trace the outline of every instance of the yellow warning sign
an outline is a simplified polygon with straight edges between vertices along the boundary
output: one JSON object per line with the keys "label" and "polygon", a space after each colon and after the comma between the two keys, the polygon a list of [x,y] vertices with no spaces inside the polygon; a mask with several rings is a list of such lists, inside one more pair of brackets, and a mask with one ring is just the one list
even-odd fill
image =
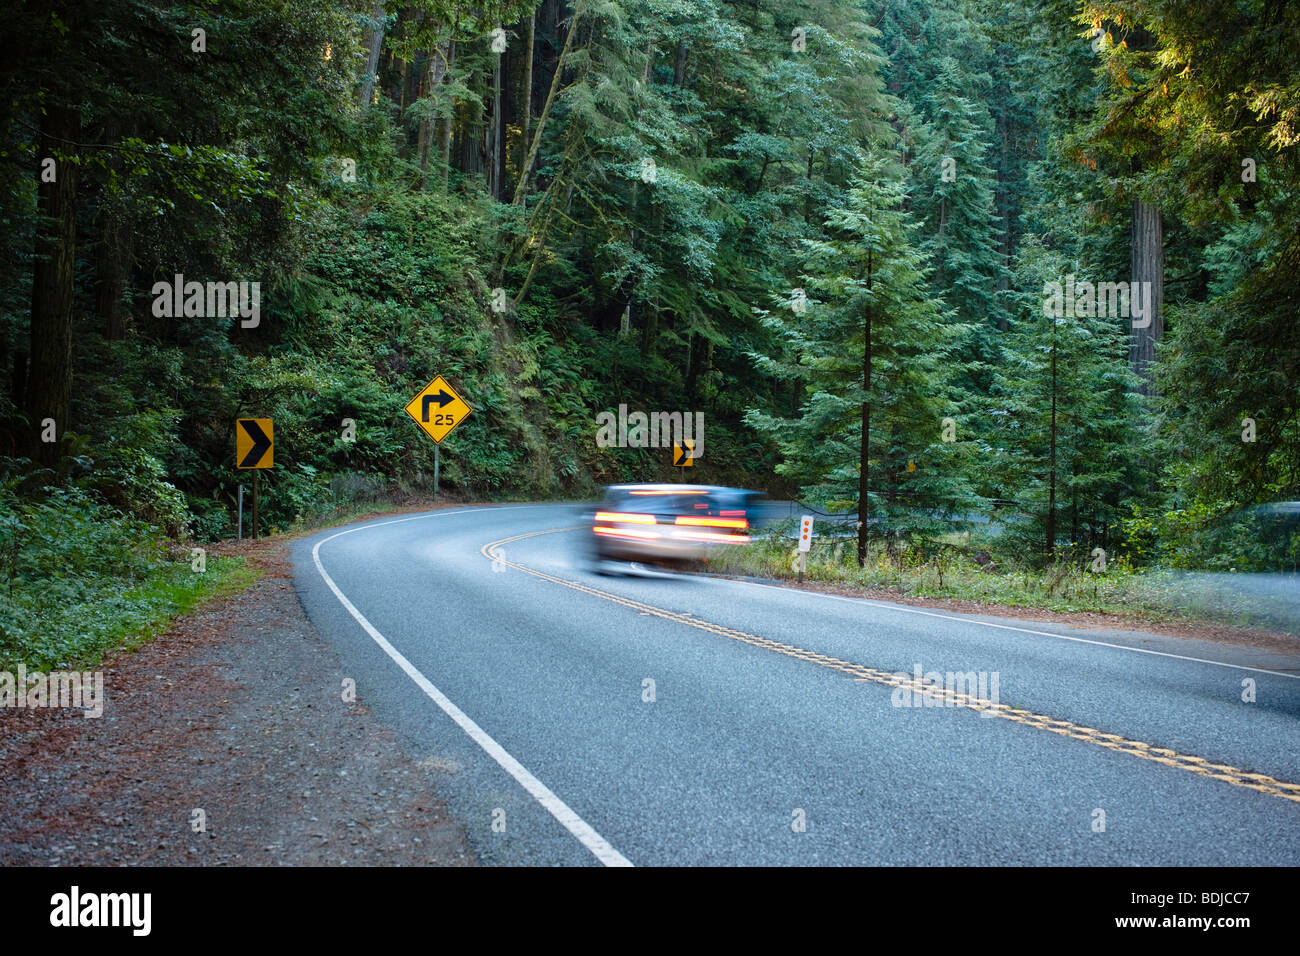
{"label": "yellow warning sign", "polygon": [[693,466],[695,458],[695,444],[694,440],[683,439],[682,441],[673,443],[673,466],[689,467]]}
{"label": "yellow warning sign", "polygon": [[423,389],[405,406],[405,410],[435,442],[440,444],[473,410],[440,375]]}
{"label": "yellow warning sign", "polygon": [[265,469],[273,467],[274,451],[273,422],[269,417],[258,419],[237,419],[236,438],[236,461],[238,469]]}

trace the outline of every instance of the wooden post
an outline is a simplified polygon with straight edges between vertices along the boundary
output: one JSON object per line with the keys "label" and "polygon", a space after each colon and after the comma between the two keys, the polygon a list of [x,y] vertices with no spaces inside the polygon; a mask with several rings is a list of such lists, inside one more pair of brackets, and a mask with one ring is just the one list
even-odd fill
{"label": "wooden post", "polygon": [[252,518],[252,530],[251,537],[256,539],[259,535],[258,524],[259,484],[260,470],[254,470],[253,491]]}

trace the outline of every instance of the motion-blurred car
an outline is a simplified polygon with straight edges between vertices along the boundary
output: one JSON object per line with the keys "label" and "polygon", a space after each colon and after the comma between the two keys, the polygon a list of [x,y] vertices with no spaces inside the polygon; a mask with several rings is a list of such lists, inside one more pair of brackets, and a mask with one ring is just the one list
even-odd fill
{"label": "motion-blurred car", "polygon": [[603,501],[592,516],[590,551],[597,563],[608,561],[628,561],[675,565],[706,558],[721,548],[749,542],[751,506],[762,494],[753,491],[719,486],[675,484],[625,484],[608,487]]}

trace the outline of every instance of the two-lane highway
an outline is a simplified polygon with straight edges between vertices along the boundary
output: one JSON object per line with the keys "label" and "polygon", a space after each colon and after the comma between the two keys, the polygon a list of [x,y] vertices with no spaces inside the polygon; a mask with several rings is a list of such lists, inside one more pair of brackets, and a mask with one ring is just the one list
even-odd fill
{"label": "two-lane highway", "polygon": [[579,548],[578,509],[568,505],[520,505],[437,511],[326,531],[295,545],[296,588],[315,625],[338,647],[363,702],[400,734],[407,750],[438,773],[439,789],[485,862],[505,864],[1289,864],[1300,862],[1300,658],[1131,632],[1101,632],[920,609],[714,578],[644,571],[613,577],[593,573]]}

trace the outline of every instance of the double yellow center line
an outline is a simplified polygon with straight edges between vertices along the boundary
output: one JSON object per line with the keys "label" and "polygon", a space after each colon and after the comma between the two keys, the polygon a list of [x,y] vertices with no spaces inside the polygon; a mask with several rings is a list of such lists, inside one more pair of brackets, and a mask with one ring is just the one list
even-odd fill
{"label": "double yellow center line", "polygon": [[907,675],[887,672],[808,650],[651,605],[543,572],[505,559],[496,549],[508,544],[536,536],[576,530],[572,527],[521,534],[489,543],[480,550],[485,557],[538,578],[638,611],[749,645],[846,674],[856,680],[909,690],[914,695],[932,698],[947,705],[966,708],[1168,766],[1300,804],[1300,785],[1125,737],[930,684]]}

